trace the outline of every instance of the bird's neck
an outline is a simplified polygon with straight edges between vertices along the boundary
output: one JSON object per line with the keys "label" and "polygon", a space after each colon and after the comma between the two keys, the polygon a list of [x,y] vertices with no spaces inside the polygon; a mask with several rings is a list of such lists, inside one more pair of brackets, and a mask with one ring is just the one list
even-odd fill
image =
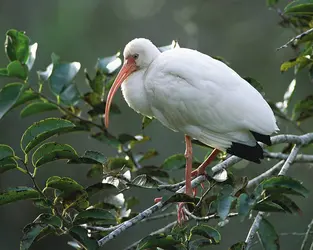
{"label": "bird's neck", "polygon": [[152,114],[148,100],[147,95],[144,84],[144,76],[146,69],[141,69],[131,74],[123,83],[121,87],[124,98],[130,107],[136,111],[137,112],[142,114],[146,116],[152,116]]}

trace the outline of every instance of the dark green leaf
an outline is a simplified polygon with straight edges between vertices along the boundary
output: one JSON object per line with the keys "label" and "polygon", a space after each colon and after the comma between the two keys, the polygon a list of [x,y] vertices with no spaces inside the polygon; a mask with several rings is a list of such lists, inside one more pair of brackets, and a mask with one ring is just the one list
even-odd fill
{"label": "dark green leaf", "polygon": [[21,93],[21,94],[18,99],[15,103],[12,108],[14,108],[24,104],[30,101],[37,99],[39,99],[39,98],[38,94],[33,92],[33,90],[29,89],[25,90]]}
{"label": "dark green leaf", "polygon": [[154,157],[158,155],[158,152],[154,149],[149,149],[147,152],[139,154],[136,155],[136,159],[138,162],[142,162],[143,161]]}
{"label": "dark green leaf", "polygon": [[290,177],[286,176],[276,176],[278,177],[273,177],[269,179],[264,181],[260,184],[263,188],[265,190],[270,193],[290,194],[299,195],[304,197],[308,197],[307,196],[309,192],[300,182]]}
{"label": "dark green leaf", "polygon": [[17,60],[22,63],[25,64],[29,56],[29,38],[24,34],[26,33],[22,32],[12,29],[11,29],[6,32],[5,50],[7,55],[10,61],[14,61]]}
{"label": "dark green leaf", "polygon": [[61,144],[54,142],[49,142],[40,146],[33,154],[32,158],[32,162],[35,167],[38,167],[46,163],[57,160],[64,159],[77,159],[78,157],[77,153],[76,152],[70,145],[66,144]]}
{"label": "dark green leaf", "polygon": [[171,203],[181,202],[188,203],[196,203],[197,201],[198,200],[194,197],[192,197],[184,193],[175,193],[175,194],[169,197],[170,198],[163,197],[164,205]]}
{"label": "dark green leaf", "polygon": [[80,243],[85,250],[95,250],[99,248],[97,241],[93,238],[88,236],[88,231],[85,229],[79,226],[75,226],[70,229],[70,235]]}
{"label": "dark green leaf", "polygon": [[288,14],[305,15],[313,15],[313,2],[310,0],[298,0],[290,3],[285,7],[284,11]]}
{"label": "dark green leaf", "polygon": [[97,65],[96,63],[96,68],[105,74],[111,74],[115,72],[122,64],[122,62],[118,55],[121,53],[117,53],[116,55],[109,57],[102,58],[98,58]]}
{"label": "dark green leaf", "polygon": [[35,123],[28,128],[24,133],[21,140],[21,147],[24,152],[27,153],[36,146],[48,138],[60,133],[69,132],[74,130],[75,126],[73,123],[67,120],[56,118],[48,118]]}
{"label": "dark green leaf", "polygon": [[190,237],[192,237],[194,235],[199,235],[208,239],[211,243],[212,244],[219,244],[221,240],[221,236],[219,232],[215,229],[209,226],[205,225],[198,225],[194,227],[190,230]]}
{"label": "dark green leaf", "polygon": [[73,62],[71,63],[54,63],[53,65],[53,69],[49,79],[50,79],[50,85],[51,89],[54,94],[59,95],[69,86],[77,74],[80,69],[81,66],[79,62]]}
{"label": "dark green leaf", "polygon": [[94,92],[91,92],[97,94],[101,97],[103,95],[104,89],[104,83],[106,76],[103,74],[102,74],[100,70],[97,70],[96,75],[94,78],[95,79],[90,79],[90,78],[88,74],[86,68],[85,71],[85,77],[87,82],[91,88]]}
{"label": "dark green leaf", "polygon": [[157,247],[159,247],[163,249],[173,249],[173,246],[181,243],[180,242],[180,241],[174,239],[172,235],[168,235],[161,233],[162,234],[158,234],[150,235],[142,239],[138,244],[136,249],[138,250],[153,249],[157,249]]}
{"label": "dark green leaf", "polygon": [[298,122],[300,122],[308,118],[313,116],[313,95],[309,95],[304,99],[300,101],[296,104],[295,105],[293,109],[292,119]]}
{"label": "dark green leaf", "polygon": [[106,134],[100,132],[95,134],[94,135],[93,133],[91,137],[99,141],[107,144],[108,145],[116,147],[119,147],[121,143],[119,142],[117,138],[112,135],[108,133]]}
{"label": "dark green leaf", "polygon": [[104,164],[107,162],[107,158],[102,154],[98,152],[94,151],[86,151],[83,156],[76,159],[73,159],[68,162],[68,163],[72,163],[76,164],[80,163],[91,164]]}
{"label": "dark green leaf", "polygon": [[262,245],[264,249],[269,250],[276,250],[280,249],[279,237],[276,232],[274,228],[270,222],[264,218],[263,217],[259,225],[258,232],[259,237]]}
{"label": "dark green leaf", "polygon": [[2,205],[10,203],[21,200],[25,200],[38,198],[40,196],[39,192],[30,187],[26,187],[20,186],[22,187],[10,188],[5,191],[2,191],[0,194],[0,205]]}
{"label": "dark green leaf", "polygon": [[186,162],[185,156],[182,154],[176,154],[171,156],[166,159],[165,160],[161,166],[164,170],[169,171],[180,169],[184,167]]}
{"label": "dark green leaf", "polygon": [[212,245],[212,244],[211,240],[209,240],[205,238],[200,238],[202,239],[197,239],[189,242],[188,246],[188,250],[195,250],[199,249],[203,247],[208,247],[206,246]]}
{"label": "dark green leaf", "polygon": [[84,190],[84,188],[78,183],[74,180],[70,178],[66,177],[63,177],[53,176],[49,178],[48,179],[46,182],[46,187],[48,187],[56,189],[66,193],[72,193],[72,192]]}
{"label": "dark green leaf", "polygon": [[270,212],[284,212],[285,210],[279,205],[273,202],[269,201],[266,202],[256,203],[254,207],[252,208],[257,211]]}
{"label": "dark green leaf", "polygon": [[246,243],[244,242],[239,242],[231,246],[228,250],[245,250],[246,247]]}
{"label": "dark green leaf", "polygon": [[300,214],[301,216],[302,212],[300,208],[299,208],[295,202],[294,202],[288,197],[284,195],[280,194],[272,196],[269,197],[269,198],[271,201],[279,206],[285,210],[283,211],[285,211],[289,213],[296,214]]}
{"label": "dark green leaf", "polygon": [[17,61],[11,61],[7,67],[8,76],[12,77],[16,77],[23,80],[26,80],[28,76],[28,69],[26,65],[21,64],[21,62]]}
{"label": "dark green leaf", "polygon": [[0,161],[8,157],[12,157],[16,155],[15,154],[13,150],[10,146],[2,144],[0,144]]}
{"label": "dark green leaf", "polygon": [[126,158],[121,158],[121,157],[119,158],[108,158],[108,160],[105,166],[108,170],[120,170],[122,168],[127,168],[131,169],[134,167],[133,163],[129,160],[124,159]]}
{"label": "dark green leaf", "polygon": [[106,196],[109,195],[114,195],[118,194],[119,190],[114,185],[107,183],[97,183],[95,184],[90,186],[86,188],[86,192],[87,192],[89,197],[93,196],[94,195],[99,192]]}
{"label": "dark green leaf", "polygon": [[157,177],[168,178],[169,176],[169,174],[165,171],[160,168],[161,167],[151,166],[144,166],[136,171],[136,174],[139,175],[145,174],[151,176]]}
{"label": "dark green leaf", "polygon": [[40,223],[31,223],[24,227],[23,232],[23,236],[20,243],[20,250],[26,250],[30,248],[32,244],[39,235],[50,226],[46,225],[48,224]]}
{"label": "dark green leaf", "polygon": [[2,160],[0,160],[0,174],[1,174],[9,170],[17,168],[17,163],[15,159],[13,158],[6,158]]}
{"label": "dark green leaf", "polygon": [[81,212],[76,216],[74,220],[74,224],[78,224],[91,223],[96,222],[97,224],[108,225],[115,225],[116,223],[116,219],[115,217],[110,211],[102,209],[96,208],[92,208],[94,209],[89,209]]}
{"label": "dark green leaf", "polygon": [[57,105],[51,103],[41,102],[33,102],[35,103],[31,103],[28,105],[21,111],[20,116],[23,118],[28,117],[28,116],[44,112],[49,111],[56,110],[58,109]]}
{"label": "dark green leaf", "polygon": [[231,208],[231,206],[234,200],[236,200],[236,198],[231,195],[233,191],[233,188],[229,185],[225,185],[221,191],[218,195],[217,200],[217,212],[221,219],[221,220],[225,220]]}
{"label": "dark green leaf", "polygon": [[143,116],[142,121],[142,130],[144,130],[153,120],[153,118],[150,118],[146,116]]}
{"label": "dark green leaf", "polygon": [[35,43],[29,46],[29,56],[26,62],[26,64],[29,72],[31,70],[35,61],[36,57],[36,52],[38,47],[38,43]]}
{"label": "dark green leaf", "polygon": [[94,164],[87,173],[87,176],[88,178],[99,177],[103,176],[103,165],[101,164]]}
{"label": "dark green leaf", "polygon": [[47,224],[57,228],[61,228],[63,223],[61,219],[57,216],[52,214],[46,213],[42,213],[34,220],[34,224],[35,223]]}
{"label": "dark green leaf", "polygon": [[8,84],[3,87],[0,92],[0,119],[11,109],[18,99],[21,94],[23,88],[23,84],[19,83],[10,83],[12,84]]}

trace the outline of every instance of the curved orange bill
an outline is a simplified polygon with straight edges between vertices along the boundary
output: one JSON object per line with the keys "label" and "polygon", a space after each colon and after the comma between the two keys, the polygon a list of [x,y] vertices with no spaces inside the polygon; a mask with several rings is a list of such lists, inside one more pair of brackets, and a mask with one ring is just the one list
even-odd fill
{"label": "curved orange bill", "polygon": [[105,127],[108,128],[109,124],[109,114],[110,108],[114,95],[118,89],[127,77],[133,72],[137,69],[135,61],[133,58],[128,58],[130,59],[125,60],[125,62],[117,76],[108,94],[106,102],[104,118]]}

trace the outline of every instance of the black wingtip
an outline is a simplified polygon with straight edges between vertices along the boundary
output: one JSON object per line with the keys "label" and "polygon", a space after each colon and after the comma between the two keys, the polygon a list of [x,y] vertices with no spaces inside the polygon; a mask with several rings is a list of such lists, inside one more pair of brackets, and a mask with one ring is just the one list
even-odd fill
{"label": "black wingtip", "polygon": [[260,164],[261,163],[261,159],[264,159],[263,150],[261,146],[260,146],[257,142],[255,146],[250,146],[234,142],[232,142],[232,146],[225,151],[230,154],[235,155],[241,158]]}
{"label": "black wingtip", "polygon": [[269,146],[273,145],[272,144],[270,136],[268,135],[261,134],[253,131],[250,131],[254,137],[257,141],[262,142]]}

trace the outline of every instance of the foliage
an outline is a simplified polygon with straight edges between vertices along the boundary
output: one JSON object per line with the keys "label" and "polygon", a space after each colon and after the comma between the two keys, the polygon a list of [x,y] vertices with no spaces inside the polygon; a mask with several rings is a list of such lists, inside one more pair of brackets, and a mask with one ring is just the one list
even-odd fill
{"label": "foliage", "polygon": [[[223,240],[218,228],[226,224],[231,216],[237,216],[244,220],[255,211],[297,214],[302,212],[290,195],[306,197],[309,191],[298,181],[290,177],[280,176],[265,179],[253,189],[247,187],[248,177],[237,178],[229,171],[224,170],[223,179],[218,180],[208,172],[209,177],[205,184],[205,192],[195,197],[175,193],[180,186],[172,176],[173,172],[184,167],[185,159],[182,153],[170,156],[159,166],[151,166],[145,162],[159,154],[155,149],[148,149],[144,152],[138,152],[137,146],[150,140],[149,136],[122,134],[114,136],[105,129],[103,122],[104,100],[122,62],[119,54],[97,60],[96,71],[93,78],[85,68],[84,75],[89,89],[87,93],[81,93],[74,80],[81,68],[80,62],[66,62],[53,52],[51,62],[46,69],[37,71],[38,80],[36,85],[30,83],[29,74],[33,67],[36,57],[37,43],[32,44],[24,32],[11,29],[6,33],[5,52],[9,61],[7,66],[0,69],[0,76],[9,82],[0,90],[0,119],[13,109],[22,106],[20,114],[21,118],[53,111],[58,115],[38,121],[27,128],[21,138],[20,143],[23,155],[18,155],[9,145],[0,145],[0,173],[17,170],[30,177],[34,187],[10,187],[0,193],[0,205],[29,200],[43,212],[23,229],[20,245],[20,249],[29,249],[33,243],[48,235],[68,235],[71,239],[68,244],[77,249],[97,249],[99,245],[98,241],[119,225],[138,214],[132,207],[140,201],[136,197],[124,198],[124,191],[135,188],[152,189],[167,189],[170,193],[163,204],[169,205],[179,202],[186,202],[193,219],[198,221],[197,225],[187,222],[185,226],[174,226],[169,230],[146,236],[136,245],[137,249],[197,249],[205,246],[218,244]],[[298,52],[298,56],[280,65],[282,73],[294,67],[295,77],[287,89],[282,102],[276,103],[268,101],[277,116],[295,124],[299,129],[300,123],[313,116],[313,97],[309,95],[292,107],[290,103],[296,88],[296,74],[307,69],[311,80],[313,71],[312,54],[313,36],[309,33],[292,42],[292,48]],[[63,176],[50,176],[41,188],[37,183],[37,173],[44,167],[53,166],[57,160],[64,160],[69,164],[85,164],[90,167],[86,178],[92,178],[94,183],[87,187],[70,178]],[[115,158],[107,155],[103,152],[87,151],[81,154],[76,151],[74,145],[64,144],[48,140],[70,132],[85,131],[95,140],[115,148],[118,154]],[[298,0],[286,5],[282,26],[295,28],[300,31],[311,28],[313,11],[311,1]],[[258,230],[261,243],[265,249],[279,249],[279,239],[272,224],[264,218]],[[250,77],[244,78],[264,95],[262,85],[256,80]],[[228,249],[245,249],[246,243],[241,240]],[[160,47],[161,51],[176,48],[179,44],[175,40],[171,45]],[[210,217],[220,220],[215,224],[210,224],[201,218]],[[146,128],[152,121],[148,118],[143,116],[142,129]],[[113,103],[111,112],[118,114],[122,113],[117,105]],[[274,8],[278,1],[266,1],[269,7]],[[202,162],[194,159],[194,168]],[[225,155],[220,155],[217,161],[222,162]],[[96,230],[100,227],[107,230]],[[51,96],[43,94],[43,90]]]}

